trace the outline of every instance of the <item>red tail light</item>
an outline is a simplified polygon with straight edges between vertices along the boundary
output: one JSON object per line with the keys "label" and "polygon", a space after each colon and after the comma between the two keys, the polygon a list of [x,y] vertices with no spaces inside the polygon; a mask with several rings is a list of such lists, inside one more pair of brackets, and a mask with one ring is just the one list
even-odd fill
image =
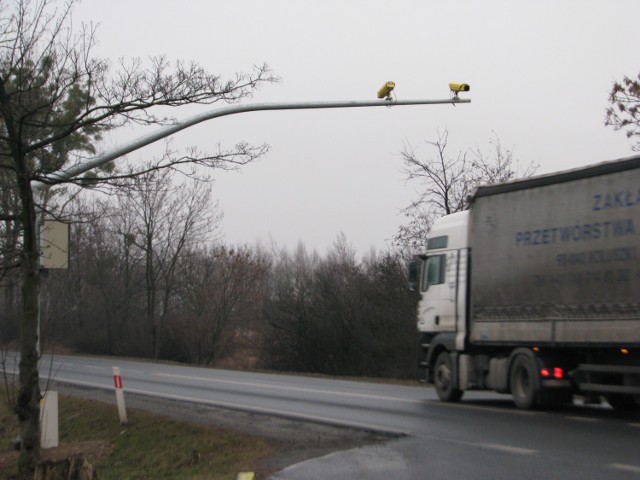
{"label": "red tail light", "polygon": [[561,367],[557,367],[549,368],[544,367],[540,369],[540,375],[542,378],[546,378],[563,379],[564,377],[564,371]]}

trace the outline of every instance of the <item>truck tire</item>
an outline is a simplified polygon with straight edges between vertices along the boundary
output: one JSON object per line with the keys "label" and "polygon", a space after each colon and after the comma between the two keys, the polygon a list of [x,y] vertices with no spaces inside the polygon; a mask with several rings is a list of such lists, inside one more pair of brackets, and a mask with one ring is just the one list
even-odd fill
{"label": "truck tire", "polygon": [[460,400],[463,394],[462,390],[458,389],[454,383],[453,367],[450,355],[447,351],[443,351],[437,356],[433,374],[433,379],[436,392],[440,400],[448,402],[455,402]]}
{"label": "truck tire", "polygon": [[513,400],[517,407],[523,409],[534,409],[537,405],[537,394],[534,359],[524,355],[517,355],[513,362],[510,373],[510,386]]}

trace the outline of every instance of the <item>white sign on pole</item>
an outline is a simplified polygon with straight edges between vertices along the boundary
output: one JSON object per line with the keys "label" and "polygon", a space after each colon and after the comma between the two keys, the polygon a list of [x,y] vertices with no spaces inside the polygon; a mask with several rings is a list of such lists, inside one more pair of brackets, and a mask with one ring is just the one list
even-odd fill
{"label": "white sign on pole", "polygon": [[45,269],[67,269],[69,265],[69,224],[58,221],[50,220],[45,220],[40,233],[41,237],[41,266]]}

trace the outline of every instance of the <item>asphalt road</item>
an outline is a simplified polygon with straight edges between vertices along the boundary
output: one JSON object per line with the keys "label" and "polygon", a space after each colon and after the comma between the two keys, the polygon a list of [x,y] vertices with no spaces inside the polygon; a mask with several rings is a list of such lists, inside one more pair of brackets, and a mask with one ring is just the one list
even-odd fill
{"label": "asphalt road", "polygon": [[287,468],[273,479],[358,478],[410,478],[507,479],[546,478],[607,479],[640,478],[640,414],[623,416],[606,407],[575,406],[552,412],[526,412],[515,409],[508,396],[481,392],[468,392],[459,404],[447,404],[437,401],[434,390],[423,386],[404,386],[285,375],[228,371],[113,359],[57,356],[52,360],[46,357],[41,364],[41,375],[65,383],[104,389],[113,389],[112,365],[120,368],[125,392],[190,402],[386,432],[403,433],[403,437],[383,445],[336,453]]}

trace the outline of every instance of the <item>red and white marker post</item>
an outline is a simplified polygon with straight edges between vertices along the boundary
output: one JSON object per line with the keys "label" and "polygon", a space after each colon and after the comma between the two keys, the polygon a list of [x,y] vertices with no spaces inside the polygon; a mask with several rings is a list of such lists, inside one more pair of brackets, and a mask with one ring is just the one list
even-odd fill
{"label": "red and white marker post", "polygon": [[115,388],[116,398],[118,408],[120,423],[124,425],[128,423],[125,404],[123,389],[123,385],[122,378],[119,367],[112,367],[113,371],[113,375]]}

